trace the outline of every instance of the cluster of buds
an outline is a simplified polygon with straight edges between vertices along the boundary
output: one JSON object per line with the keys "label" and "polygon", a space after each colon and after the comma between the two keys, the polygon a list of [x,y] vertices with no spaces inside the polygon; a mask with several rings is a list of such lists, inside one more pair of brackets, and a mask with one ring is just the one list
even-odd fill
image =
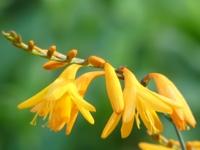
{"label": "cluster of buds", "polygon": [[[79,112],[80,112],[83,116],[90,124],[94,124],[94,119],[91,113],[96,111],[95,107],[88,102],[84,98],[91,81],[101,76],[105,78],[105,83],[108,96],[113,112],[106,124],[101,135],[102,138],[107,138],[117,126],[120,121],[122,122],[121,129],[121,137],[125,138],[129,136],[132,130],[135,121],[138,128],[140,128],[141,120],[146,127],[148,135],[157,135],[163,132],[164,127],[157,113],[162,113],[171,118],[176,127],[180,130],[186,130],[190,126],[195,127],[196,123],[195,119],[186,101],[180,92],[172,82],[165,76],[159,73],[150,73],[139,82],[132,71],[126,67],[120,67],[116,69],[104,59],[97,56],[90,56],[86,59],[78,58],[76,49],[71,50],[65,54],[58,52],[55,45],[50,46],[48,49],[40,49],[32,40],[25,44],[17,33],[13,32],[3,32],[3,35],[16,46],[37,56],[41,56],[49,60],[42,66],[46,69],[51,70],[63,67],[66,67],[62,73],[48,86],[32,97],[18,105],[19,109],[31,108],[31,112],[35,113],[35,116],[31,122],[31,124],[36,125],[36,118],[39,116],[45,119],[48,118],[47,127],[56,132],[61,130],[66,125],[66,135],[70,134]],[[98,71],[87,72],[77,77],[77,73],[79,68],[88,67],[101,69]],[[149,89],[147,86],[150,80],[154,80],[157,87],[156,92]],[[121,86],[120,80],[124,80],[124,87]]]}

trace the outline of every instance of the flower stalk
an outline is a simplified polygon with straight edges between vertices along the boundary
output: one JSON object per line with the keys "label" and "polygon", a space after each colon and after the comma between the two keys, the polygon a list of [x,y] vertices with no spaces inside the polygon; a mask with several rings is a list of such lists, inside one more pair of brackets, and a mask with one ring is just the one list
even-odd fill
{"label": "flower stalk", "polygon": [[172,121],[170,121],[174,127],[178,140],[180,144],[181,150],[186,150],[186,148],[184,140],[182,135],[181,132]]}

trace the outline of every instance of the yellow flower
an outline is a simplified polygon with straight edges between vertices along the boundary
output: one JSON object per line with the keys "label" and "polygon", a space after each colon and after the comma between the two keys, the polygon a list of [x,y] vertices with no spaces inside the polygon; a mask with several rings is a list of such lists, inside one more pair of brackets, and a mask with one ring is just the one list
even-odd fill
{"label": "yellow flower", "polygon": [[[48,116],[48,127],[54,131],[59,131],[67,124],[66,134],[70,133],[79,111],[80,111],[83,116],[89,123],[94,124],[94,120],[90,112],[90,111],[95,112],[95,107],[90,104],[83,99],[83,96],[91,80],[97,76],[102,74],[102,72],[96,72],[92,74],[86,75],[82,75],[85,77],[79,77],[75,82],[76,73],[81,66],[82,65],[78,65],[74,64],[66,68],[60,76],[52,83],[47,87],[34,96],[18,105],[18,109],[23,109],[32,107],[31,111],[37,113],[31,122],[31,124],[35,125],[37,116],[43,117],[44,119]],[[82,86],[82,82],[87,83]],[[79,89],[81,92],[80,94]]]}
{"label": "yellow flower", "polygon": [[200,141],[188,141],[186,144],[186,146],[187,150],[200,150]]}
{"label": "yellow flower", "polygon": [[115,70],[109,63],[105,63],[104,65],[105,75],[106,87],[109,99],[111,103],[112,107],[113,110],[118,114],[122,112],[124,108],[123,94],[122,91],[120,83],[115,71]]}
{"label": "yellow flower", "polygon": [[140,145],[139,146],[141,150],[175,150],[173,148],[169,148],[164,146],[155,144],[151,144],[143,142],[142,142],[138,144]]}
{"label": "yellow flower", "polygon": [[[168,142],[167,146],[164,146],[156,144],[151,144],[144,142],[139,143],[139,146],[141,150],[177,150],[181,149],[180,145],[178,141],[170,140],[169,139],[169,144]],[[200,141],[187,141],[186,144],[186,150],[200,150]]]}
{"label": "yellow flower", "polygon": [[188,124],[189,125],[195,128],[196,122],[191,110],[186,101],[182,95],[173,83],[165,76],[161,74],[157,73],[149,73],[146,78],[154,80],[157,87],[158,93],[171,99],[171,101],[179,103],[184,107],[174,109],[172,114],[171,117],[176,126],[181,130],[185,130]]}
{"label": "yellow flower", "polygon": [[160,112],[170,114],[172,113],[172,107],[179,107],[179,105],[175,103],[173,103],[167,98],[163,96],[159,95],[143,86],[139,83],[133,73],[126,68],[122,68],[121,70],[123,73],[125,85],[123,92],[123,96],[125,105],[124,107],[124,111],[120,113],[113,112],[104,129],[101,136],[102,138],[106,138],[115,128],[122,117],[121,137],[124,138],[128,137],[132,130],[134,119],[135,117],[138,128],[140,128],[140,121],[139,117],[140,117],[147,129],[149,134],[156,134],[161,132],[163,128],[162,124],[156,112]]}

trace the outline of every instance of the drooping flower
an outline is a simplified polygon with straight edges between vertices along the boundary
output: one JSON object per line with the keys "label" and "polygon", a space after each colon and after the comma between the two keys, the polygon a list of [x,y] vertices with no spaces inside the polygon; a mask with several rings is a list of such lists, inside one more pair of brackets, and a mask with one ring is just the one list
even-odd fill
{"label": "drooping flower", "polygon": [[188,125],[195,127],[196,123],[196,121],[189,106],[184,98],[180,92],[172,82],[165,76],[159,73],[149,73],[145,78],[149,80],[152,79],[155,81],[158,93],[171,99],[172,102],[176,102],[181,104],[184,107],[174,109],[172,115],[171,113],[171,117],[176,126],[181,130],[185,130]]}
{"label": "drooping flower", "polygon": [[[60,131],[67,123],[67,128],[66,133],[68,134],[70,133],[79,111],[80,111],[83,116],[89,123],[94,124],[94,120],[90,112],[96,112],[95,107],[83,99],[83,96],[91,80],[97,76],[102,74],[102,72],[97,72],[90,74],[87,78],[83,77],[79,77],[79,79],[75,80],[76,73],[81,66],[82,65],[72,64],[64,70],[62,74],[52,83],[40,92],[34,96],[18,105],[18,109],[23,109],[32,107],[31,111],[36,113],[35,116],[31,122],[31,124],[35,125],[37,116],[43,117],[44,119],[48,116],[48,127],[54,131]],[[84,80],[84,86],[81,84]],[[83,92],[80,94],[79,90]]]}
{"label": "drooping flower", "polygon": [[118,78],[114,68],[108,63],[105,63],[104,66],[105,75],[106,87],[108,95],[112,108],[114,111],[114,112],[118,114],[122,112],[124,108],[123,94],[122,91],[119,79]]}
{"label": "drooping flower", "polygon": [[131,71],[126,68],[122,68],[121,70],[123,74],[124,78],[125,86],[123,92],[123,96],[125,105],[124,107],[124,111],[120,113],[113,112],[104,129],[101,136],[102,138],[106,138],[115,128],[122,117],[122,121],[121,134],[122,138],[125,138],[129,136],[132,130],[134,120],[135,117],[138,128],[140,128],[140,118],[142,121],[147,129],[149,134],[155,134],[160,133],[163,129],[162,123],[161,122],[156,112],[166,113],[167,114],[171,114],[172,112],[172,108],[175,107],[181,107],[177,104],[172,102],[167,98],[163,96],[159,95],[143,86],[139,83],[134,75]]}
{"label": "drooping flower", "polygon": [[143,142],[142,142],[140,143],[139,144],[139,148],[142,150],[175,150],[173,148],[169,148],[161,145],[155,144],[151,144]]}

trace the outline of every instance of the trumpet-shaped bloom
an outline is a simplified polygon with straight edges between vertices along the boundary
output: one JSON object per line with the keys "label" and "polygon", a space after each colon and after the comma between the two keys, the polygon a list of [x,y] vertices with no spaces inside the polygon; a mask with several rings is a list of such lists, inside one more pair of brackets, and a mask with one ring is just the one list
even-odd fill
{"label": "trumpet-shaped bloom", "polygon": [[161,132],[163,128],[162,124],[156,112],[158,112],[170,114],[172,113],[172,108],[175,107],[181,107],[177,104],[172,102],[167,98],[163,96],[159,95],[143,86],[139,83],[133,73],[126,68],[122,68],[122,70],[124,77],[125,86],[123,92],[124,104],[125,102],[124,111],[120,113],[113,112],[104,129],[101,136],[102,138],[106,138],[115,128],[122,117],[121,137],[124,138],[128,137],[132,130],[134,119],[135,117],[138,128],[140,128],[140,118],[148,130],[149,135],[150,134],[156,134]]}
{"label": "trumpet-shaped bloom", "polygon": [[[89,123],[94,124],[94,120],[90,112],[96,112],[95,107],[83,99],[83,96],[91,80],[97,76],[102,74],[102,72],[96,72],[84,75],[75,80],[76,73],[81,66],[82,65],[78,65],[74,64],[66,68],[60,76],[52,83],[47,87],[34,96],[18,105],[18,109],[23,109],[32,107],[31,111],[36,113],[35,116],[31,122],[31,124],[35,125],[37,116],[43,117],[44,119],[48,116],[48,127],[54,131],[59,131],[67,124],[66,134],[70,133],[79,111],[80,111],[83,116]],[[84,82],[84,85],[81,84]]]}
{"label": "trumpet-shaped bloom", "polygon": [[195,119],[186,101],[182,95],[173,83],[165,76],[161,74],[157,73],[151,73],[147,75],[148,80],[149,79],[153,79],[155,82],[158,92],[158,93],[171,99],[171,101],[179,103],[184,107],[174,109],[172,114],[171,117],[176,126],[181,130],[185,130],[188,124],[189,125],[195,128],[196,123]]}
{"label": "trumpet-shaped bloom", "polygon": [[106,87],[109,99],[111,103],[113,111],[117,113],[121,113],[123,111],[124,107],[123,95],[120,83],[118,78],[114,69],[109,63],[105,63],[104,65],[105,75]]}
{"label": "trumpet-shaped bloom", "polygon": [[161,145],[155,144],[150,144],[148,143],[142,142],[139,144],[139,148],[142,150],[175,150],[173,148],[169,148]]}

